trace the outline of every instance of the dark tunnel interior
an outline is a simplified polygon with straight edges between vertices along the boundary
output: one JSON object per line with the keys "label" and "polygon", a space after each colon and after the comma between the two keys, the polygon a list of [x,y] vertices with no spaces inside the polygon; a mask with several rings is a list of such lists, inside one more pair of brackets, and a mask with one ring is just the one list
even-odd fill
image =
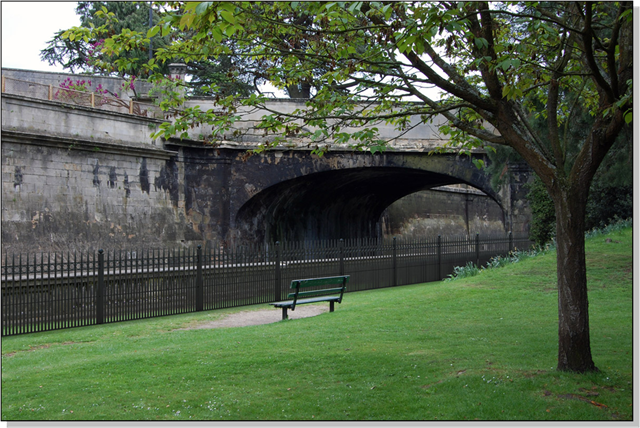
{"label": "dark tunnel interior", "polygon": [[446,175],[415,169],[384,167],[367,167],[316,173],[282,182],[266,189],[256,195],[241,207],[236,218],[236,229],[241,240],[274,242],[279,241],[374,238],[380,236],[379,220],[383,211],[395,201],[414,192],[444,185],[462,183],[459,179]]}

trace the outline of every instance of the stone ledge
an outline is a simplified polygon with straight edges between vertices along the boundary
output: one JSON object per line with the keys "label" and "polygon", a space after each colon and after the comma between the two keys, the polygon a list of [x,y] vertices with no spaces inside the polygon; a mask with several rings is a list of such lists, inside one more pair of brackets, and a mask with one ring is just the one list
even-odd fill
{"label": "stone ledge", "polygon": [[[195,147],[207,149],[220,149],[251,150],[259,148],[260,141],[258,140],[241,142],[229,140],[224,140],[208,143],[198,140],[188,139],[171,138],[164,140],[165,146],[186,147]],[[444,143],[444,139],[437,142],[430,141],[431,145],[424,145],[411,142],[394,145],[390,144],[382,154],[387,153],[428,153],[442,146],[437,143]],[[266,152],[301,151],[311,151],[316,145],[302,140],[290,139],[287,145],[280,145],[270,149]],[[359,151],[347,145],[335,145],[326,143],[319,146],[329,146],[329,152],[359,152]],[[483,154],[487,151],[480,149],[476,149],[471,152],[475,154]],[[457,154],[458,150],[447,150],[442,154]]]}
{"label": "stone ledge", "polygon": [[41,105],[51,109],[58,109],[73,110],[79,112],[88,113],[92,115],[103,115],[112,117],[114,116],[121,121],[129,121],[133,122],[137,121],[150,122],[158,125],[167,121],[162,119],[152,118],[144,116],[133,115],[128,113],[123,113],[104,109],[88,107],[79,105],[66,103],[58,101],[51,101],[27,96],[8,93],[3,93],[2,98],[7,100],[20,101],[26,104],[32,103]]}
{"label": "stone ledge", "polygon": [[25,144],[75,150],[86,151],[94,153],[125,154],[126,155],[167,160],[176,155],[177,153],[163,149],[146,146],[137,146],[117,144],[107,142],[73,138],[51,135],[41,134],[14,129],[2,129],[2,135],[3,143]]}

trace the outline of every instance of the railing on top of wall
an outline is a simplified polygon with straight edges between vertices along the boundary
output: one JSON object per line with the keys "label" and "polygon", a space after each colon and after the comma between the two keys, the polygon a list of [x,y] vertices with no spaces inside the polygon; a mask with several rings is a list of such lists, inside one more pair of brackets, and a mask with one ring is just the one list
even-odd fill
{"label": "railing on top of wall", "polygon": [[138,116],[154,118],[163,118],[163,113],[159,107],[153,104],[136,101],[132,99],[127,100],[121,99],[116,96],[108,95],[93,91],[93,92],[77,90],[23,80],[10,77],[2,76],[2,93],[26,96],[38,99],[52,101],[104,110],[130,114]]}
{"label": "railing on top of wall", "polygon": [[529,238],[516,238],[510,235],[500,238],[452,238],[440,237],[418,241],[345,240],[281,243],[268,245],[240,246],[232,250],[196,248],[179,251],[158,250],[97,252],[88,254],[41,254],[4,256],[0,275],[2,298],[2,335],[6,336],[223,308],[266,303],[279,300],[286,296],[288,286],[293,279],[350,274],[348,292],[441,280],[453,272],[454,267],[474,263],[481,266],[495,256],[505,254],[515,249],[530,247]]}

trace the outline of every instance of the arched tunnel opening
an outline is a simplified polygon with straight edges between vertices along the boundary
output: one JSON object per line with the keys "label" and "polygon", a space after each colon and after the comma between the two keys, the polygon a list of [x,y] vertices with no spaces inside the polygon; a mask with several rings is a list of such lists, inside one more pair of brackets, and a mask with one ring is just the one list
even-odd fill
{"label": "arched tunnel opening", "polygon": [[413,193],[441,186],[464,183],[460,179],[443,174],[416,169],[387,167],[366,167],[315,173],[282,182],[265,189],[246,202],[238,212],[235,224],[241,241],[254,242],[297,241],[307,240],[375,238],[381,235],[380,218],[385,209],[398,200]]}

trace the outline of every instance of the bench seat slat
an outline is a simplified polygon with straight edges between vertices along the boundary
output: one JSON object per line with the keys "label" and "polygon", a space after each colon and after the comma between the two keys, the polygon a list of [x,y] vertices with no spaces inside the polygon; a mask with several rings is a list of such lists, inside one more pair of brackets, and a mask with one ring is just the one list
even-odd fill
{"label": "bench seat slat", "polygon": [[[326,297],[319,297],[303,299],[297,299],[296,305],[308,303],[320,302],[331,301],[339,301],[341,296],[328,296]],[[288,300],[290,301],[285,301],[273,303],[269,303],[276,307],[289,307],[293,305],[293,300]]]}
{"label": "bench seat slat", "polygon": [[342,285],[348,282],[349,277],[337,276],[339,277],[331,277],[317,278],[296,280],[292,281],[290,288],[297,288],[299,283],[300,288],[313,286],[334,285]]}
{"label": "bench seat slat", "polygon": [[[339,293],[343,291],[343,287],[338,287],[340,288],[324,289],[320,290],[302,291],[298,292],[298,297],[312,296],[316,295],[335,294]],[[295,295],[295,293],[289,293],[287,297],[292,299]]]}

